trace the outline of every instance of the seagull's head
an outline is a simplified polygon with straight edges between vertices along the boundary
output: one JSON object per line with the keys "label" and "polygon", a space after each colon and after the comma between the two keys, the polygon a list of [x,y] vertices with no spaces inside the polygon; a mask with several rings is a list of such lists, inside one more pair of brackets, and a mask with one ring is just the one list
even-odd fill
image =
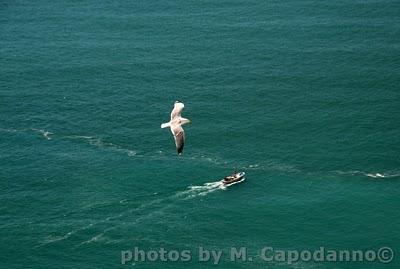
{"label": "seagull's head", "polygon": [[174,102],[176,103],[174,104],[178,103],[182,103],[182,102],[178,100]]}

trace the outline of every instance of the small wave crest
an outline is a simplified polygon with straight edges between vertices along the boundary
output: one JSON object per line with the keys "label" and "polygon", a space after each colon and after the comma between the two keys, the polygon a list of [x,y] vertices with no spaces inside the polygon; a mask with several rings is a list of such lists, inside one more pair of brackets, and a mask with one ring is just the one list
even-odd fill
{"label": "small wave crest", "polygon": [[339,174],[346,175],[358,175],[365,176],[371,178],[378,179],[389,178],[393,178],[400,177],[400,173],[386,172],[373,172],[355,171],[346,171],[348,172],[342,171],[335,171]]}
{"label": "small wave crest", "polygon": [[385,173],[369,173],[365,174],[365,175],[372,178],[392,178],[399,177],[400,175],[400,173],[395,174]]}

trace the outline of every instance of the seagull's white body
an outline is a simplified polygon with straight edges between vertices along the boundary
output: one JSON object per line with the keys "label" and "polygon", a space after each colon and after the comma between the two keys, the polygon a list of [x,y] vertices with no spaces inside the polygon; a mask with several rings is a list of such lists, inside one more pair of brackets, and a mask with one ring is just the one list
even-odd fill
{"label": "seagull's white body", "polygon": [[185,141],[185,134],[182,125],[189,123],[191,121],[187,119],[180,116],[184,107],[183,103],[179,101],[175,101],[174,107],[171,113],[171,118],[169,122],[161,124],[161,128],[165,128],[170,127],[170,129],[174,137],[177,150],[178,154],[181,154],[183,150]]}

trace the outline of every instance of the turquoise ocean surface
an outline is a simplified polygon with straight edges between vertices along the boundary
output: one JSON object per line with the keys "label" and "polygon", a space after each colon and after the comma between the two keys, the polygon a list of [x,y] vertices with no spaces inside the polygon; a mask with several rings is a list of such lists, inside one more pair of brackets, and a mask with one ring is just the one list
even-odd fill
{"label": "turquoise ocean surface", "polygon": [[[281,1],[273,0],[224,0],[40,1],[2,0],[0,7],[0,268],[351,268],[400,268],[400,2],[395,0],[350,0],[328,1],[296,0]],[[350,262],[265,260],[262,251],[265,246],[284,251],[348,250],[377,251],[384,247],[391,248],[395,255],[391,263],[385,264],[378,259]],[[161,123],[168,121],[175,99],[185,102],[184,116],[192,120],[192,124],[185,126],[187,142],[182,156],[177,156],[173,139],[169,130],[159,128]],[[134,257],[124,263],[120,258],[136,248],[146,251],[191,251],[191,261],[135,261]],[[236,167],[247,174],[245,182],[223,189],[217,183]],[[223,252],[218,265],[199,261],[199,247]],[[245,247],[250,260],[229,260],[232,247]]]}

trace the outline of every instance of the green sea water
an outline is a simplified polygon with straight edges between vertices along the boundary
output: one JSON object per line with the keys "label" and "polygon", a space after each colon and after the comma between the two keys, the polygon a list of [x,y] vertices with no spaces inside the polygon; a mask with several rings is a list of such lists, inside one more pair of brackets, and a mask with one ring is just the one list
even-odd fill
{"label": "green sea water", "polygon": [[[387,0],[321,1],[302,0],[196,1],[169,0],[163,1],[17,1],[0,1],[0,268],[366,268],[399,268],[400,242],[400,87],[400,2]],[[390,247],[395,254],[392,263],[371,262],[265,261],[260,253],[265,246],[284,251],[297,250],[378,250],[383,247]],[[177,156],[172,135],[159,124],[168,121],[175,99],[185,102],[184,117],[191,119],[192,124],[185,126],[187,140],[183,156]],[[193,254],[190,261],[129,261],[122,265],[121,254],[136,247],[146,251],[163,249],[180,251],[189,250]],[[222,190],[217,182],[235,168],[246,173],[246,181]],[[198,251],[200,247],[224,252],[219,263],[199,262]],[[229,254],[232,247],[245,247],[253,261],[230,261]]]}

